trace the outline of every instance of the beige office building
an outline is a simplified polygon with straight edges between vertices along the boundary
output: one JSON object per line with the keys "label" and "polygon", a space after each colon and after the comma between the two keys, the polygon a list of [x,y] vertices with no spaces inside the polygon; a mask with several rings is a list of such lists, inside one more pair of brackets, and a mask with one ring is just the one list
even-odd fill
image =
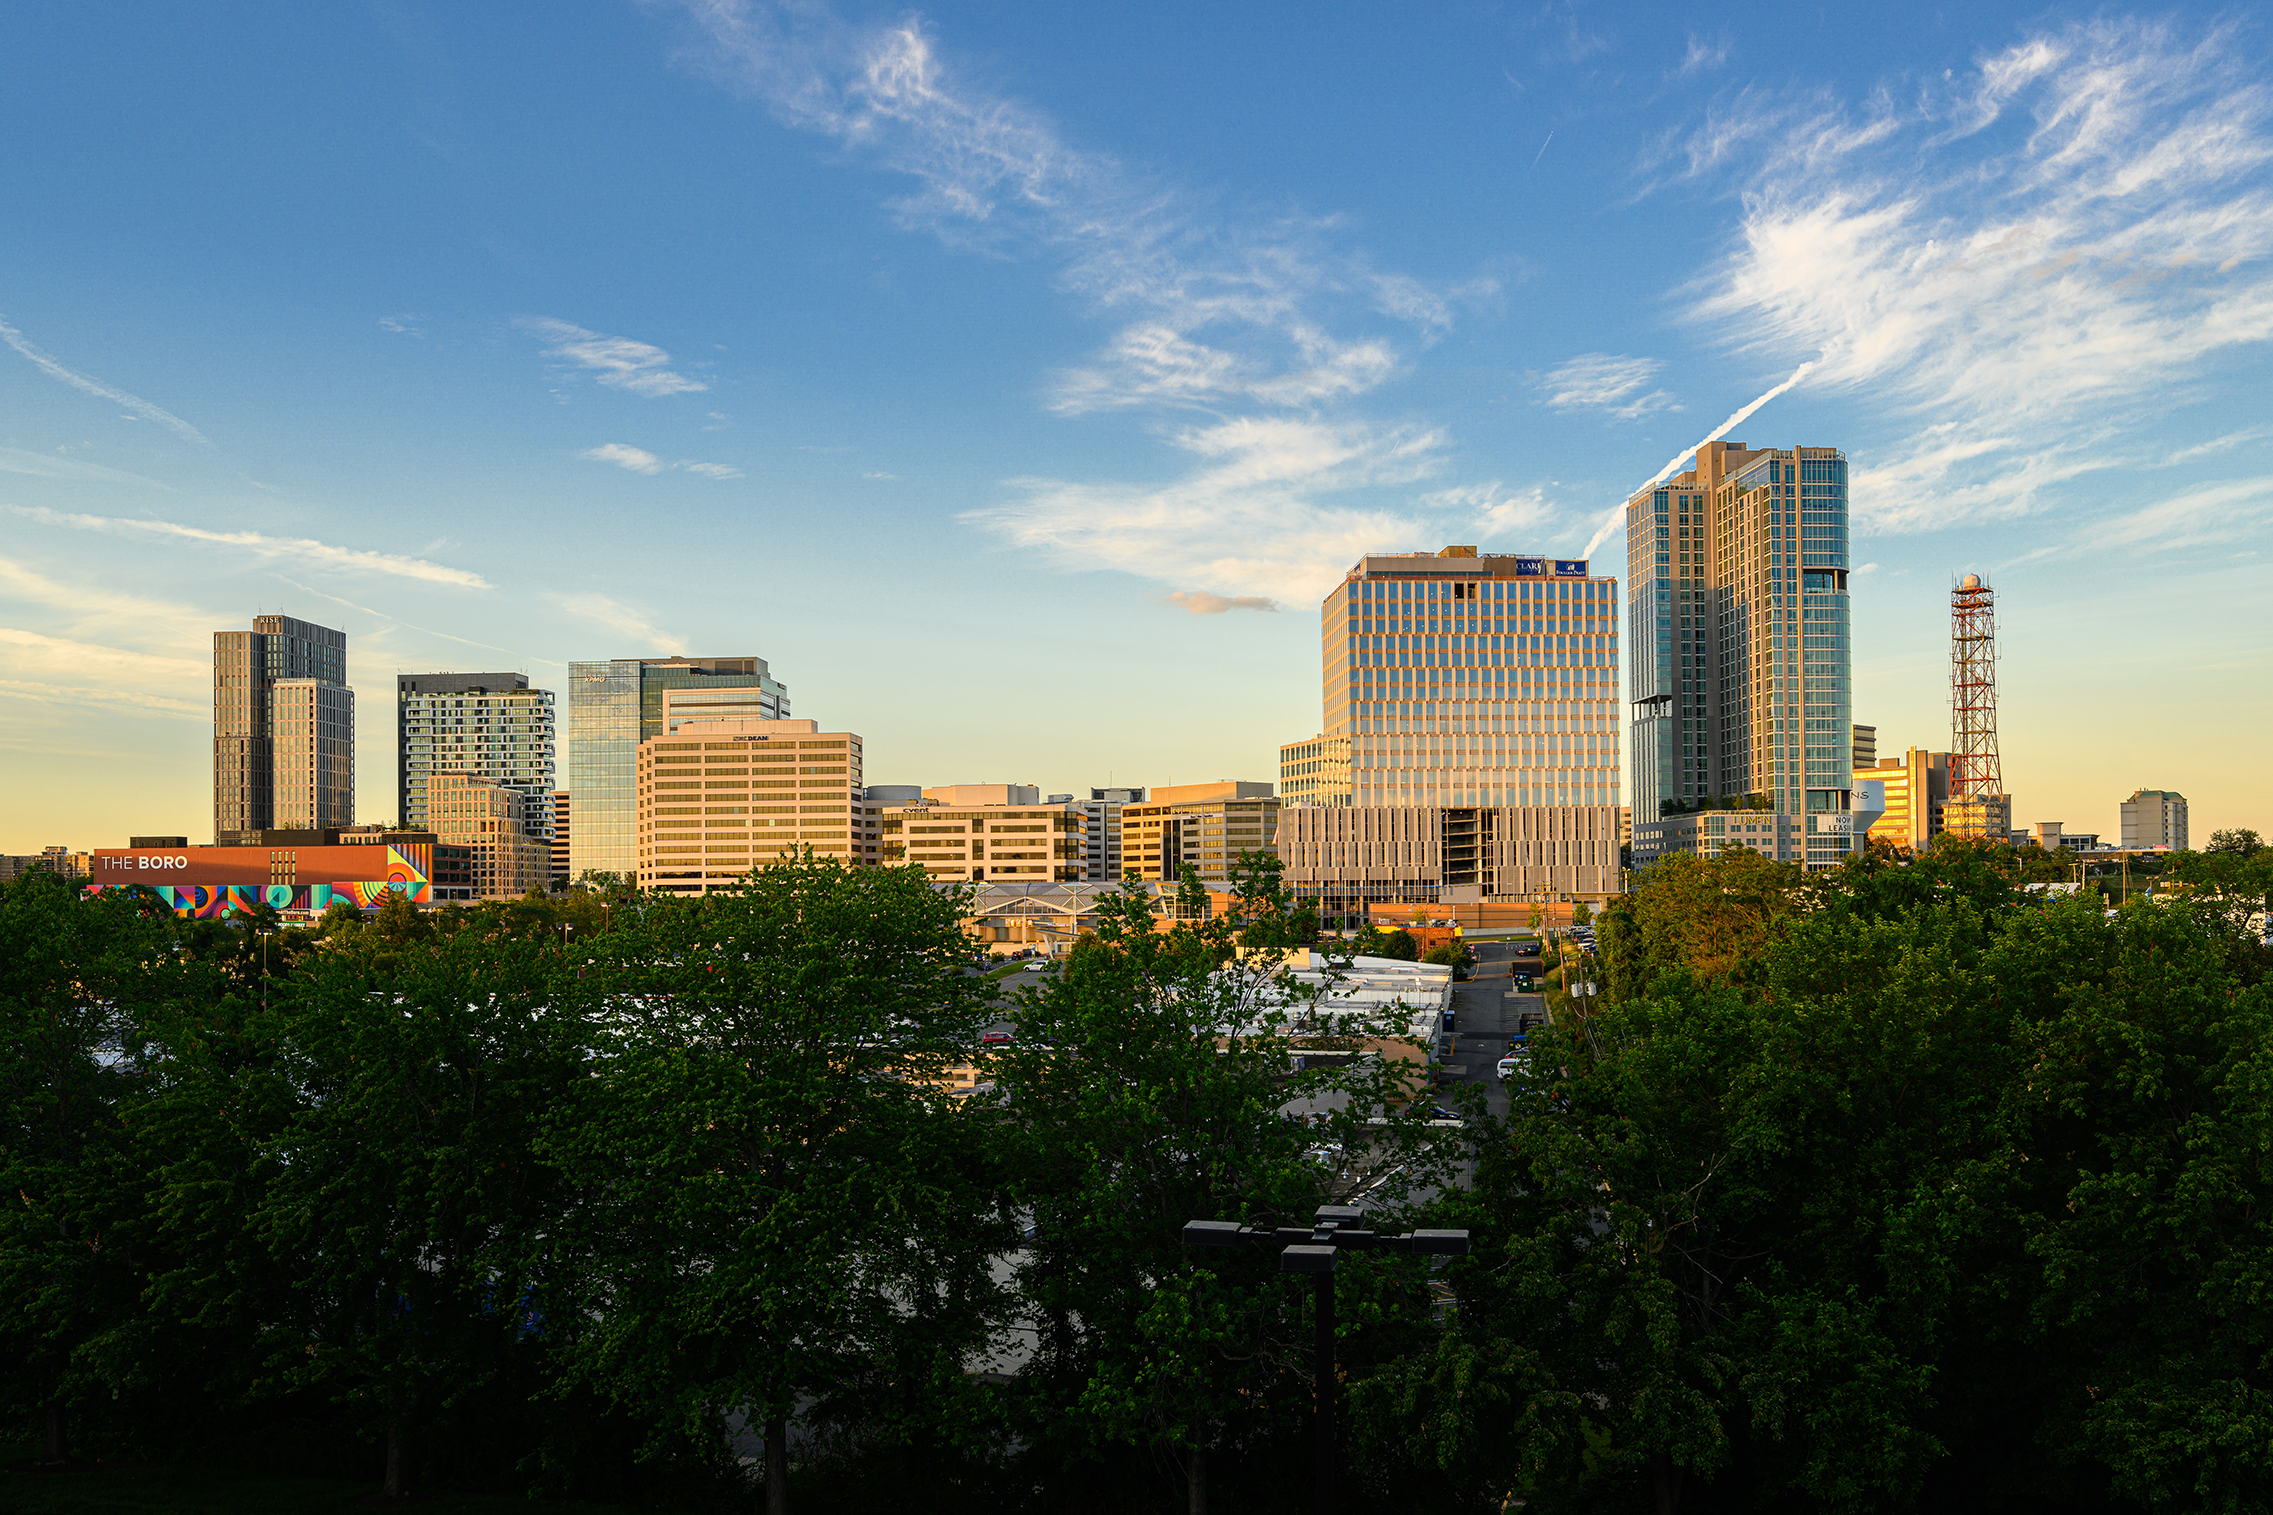
{"label": "beige office building", "polygon": [[1922,853],[1945,827],[1945,810],[1949,797],[1950,754],[1912,747],[1901,758],[1885,757],[1868,766],[1858,763],[1851,776],[1856,783],[1875,780],[1884,784],[1885,813],[1868,828],[1867,837],[1902,851]]}
{"label": "beige office building", "polygon": [[850,732],[825,732],[812,720],[688,719],[681,715],[675,729],[639,742],[636,761],[637,866],[640,884],[672,893],[697,894],[731,888],[747,872],[808,849],[817,857],[859,866],[866,860],[855,839],[855,809],[862,785],[862,738]]}
{"label": "beige office building", "polygon": [[1351,738],[1347,735],[1330,736],[1322,734],[1304,741],[1282,744],[1280,751],[1279,795],[1284,806],[1320,806],[1347,805],[1353,802],[1351,775]]}
{"label": "beige office building", "polygon": [[1180,878],[1183,867],[1189,865],[1203,882],[1228,882],[1242,852],[1275,853],[1281,805],[1270,783],[1222,780],[1212,783],[1153,788],[1145,804],[1125,806],[1121,813],[1123,874],[1172,885]]}
{"label": "beige office building", "polygon": [[[438,846],[465,848],[464,882],[449,887],[466,889],[471,899],[514,898],[549,888],[551,873],[551,843],[530,833],[531,810],[539,802],[520,788],[458,772],[428,773],[423,792],[427,824]],[[436,897],[442,897],[442,887],[437,879]]]}
{"label": "beige office building", "polygon": [[1359,913],[1372,905],[1474,903],[1547,896],[1557,899],[1604,899],[1620,890],[1621,807],[1599,805],[1453,808],[1423,806],[1290,808],[1280,814],[1277,851],[1285,864],[1283,877],[1297,897],[1317,901],[1323,914]]}
{"label": "beige office building", "polygon": [[2186,849],[2189,845],[2187,801],[2177,792],[2140,789],[2119,805],[2121,846],[2126,849]]}
{"label": "beige office building", "polygon": [[883,866],[921,865],[934,880],[998,883],[1073,884],[1085,879],[1084,820],[1081,807],[1062,794],[1044,801],[1037,787],[1014,785],[954,785],[925,788],[918,800],[873,805],[878,847],[874,861]]}

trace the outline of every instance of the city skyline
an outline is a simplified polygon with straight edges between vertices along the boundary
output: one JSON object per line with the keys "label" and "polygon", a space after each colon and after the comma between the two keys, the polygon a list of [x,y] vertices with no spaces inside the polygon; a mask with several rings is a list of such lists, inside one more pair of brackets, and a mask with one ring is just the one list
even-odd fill
{"label": "city skyline", "polygon": [[0,166],[19,230],[0,254],[0,759],[10,781],[0,852],[201,830],[211,808],[210,631],[267,611],[345,631],[360,819],[388,818],[396,736],[371,703],[399,673],[501,669],[567,697],[569,663],[761,651],[823,728],[863,732],[877,783],[1035,782],[1048,791],[1276,777],[1278,746],[1318,730],[1315,611],[1351,561],[1474,541],[1481,551],[1621,562],[1623,501],[1715,433],[1778,449],[1829,438],[1852,461],[1852,714],[1890,751],[1948,748],[1947,590],[1963,571],[1988,571],[1999,589],[2000,739],[2014,822],[2116,834],[2118,802],[2140,788],[2187,795],[2193,835],[2273,822],[2245,755],[2273,734],[2265,552],[2273,543],[2273,434],[2248,396],[2273,389],[2273,142],[2266,34],[2202,8],[2061,23],[2015,8],[1938,19],[1662,6],[1613,16],[1164,7],[1122,18],[656,5],[597,8],[550,29],[495,16],[326,15],[290,31],[238,14],[187,27],[158,10],[28,16],[0,116],[26,150]]}

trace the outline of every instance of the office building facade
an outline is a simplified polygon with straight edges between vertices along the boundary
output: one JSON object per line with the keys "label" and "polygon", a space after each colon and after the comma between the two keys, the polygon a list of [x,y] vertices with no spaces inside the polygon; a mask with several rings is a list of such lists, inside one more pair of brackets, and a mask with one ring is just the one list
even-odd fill
{"label": "office building facade", "polygon": [[928,788],[914,802],[878,805],[878,864],[885,866],[921,865],[932,879],[943,882],[977,881],[993,884],[1076,884],[1086,880],[1083,808],[1068,795],[1043,796],[1035,786],[956,785]]}
{"label": "office building facade", "polygon": [[1858,764],[1851,776],[1856,781],[1876,780],[1884,785],[1885,813],[1867,829],[1867,838],[1901,851],[1916,853],[1925,851],[1946,826],[1945,810],[1949,800],[1950,754],[1912,747],[1901,757],[1880,758],[1872,765]]}
{"label": "office building facade", "polygon": [[1324,728],[1319,739],[1349,740],[1349,804],[1360,806],[1616,806],[1620,788],[1616,710],[1618,599],[1616,580],[1593,577],[1586,562],[1483,553],[1453,545],[1435,554],[1369,554],[1350,570],[1322,604]]}
{"label": "office building facade", "polygon": [[[731,888],[749,871],[810,850],[816,857],[858,867],[855,814],[862,783],[863,742],[854,732],[824,732],[814,720],[680,720],[676,730],[644,740],[635,751],[636,815],[636,876],[641,885],[684,895]],[[572,789],[579,835],[586,823],[583,796]]]}
{"label": "office building facade", "polygon": [[638,754],[642,743],[666,732],[664,698],[673,691],[748,691],[767,720],[790,719],[789,690],[773,678],[763,658],[674,658],[571,662],[569,671],[568,748],[568,790],[577,813],[569,854],[572,877],[598,872],[629,876],[639,872]]}
{"label": "office building facade", "polygon": [[556,890],[565,889],[572,877],[570,845],[573,820],[569,791],[557,790],[552,793],[551,817],[552,833],[549,844],[551,885]]}
{"label": "office building facade", "polygon": [[1145,802],[1148,791],[1142,787],[1105,787],[1090,789],[1088,800],[1080,803],[1084,821],[1084,880],[1094,883],[1117,883],[1123,878],[1124,856],[1121,814],[1128,804]]}
{"label": "office building facade", "polygon": [[1279,794],[1283,805],[1290,807],[1349,805],[1353,799],[1351,783],[1351,738],[1347,734],[1336,736],[1318,735],[1303,741],[1284,744],[1280,747]]}
{"label": "office building facade", "polygon": [[1222,780],[1213,783],[1154,787],[1143,803],[1124,805],[1120,813],[1122,874],[1172,887],[1188,866],[1203,883],[1228,883],[1243,853],[1276,854],[1281,805],[1270,783]]}
{"label": "office building facade", "polygon": [[346,633],[288,616],[256,616],[249,631],[214,632],[213,796],[215,840],[279,828],[338,827],[354,823],[354,718],[352,690],[346,685]]}
{"label": "office building facade", "polygon": [[[531,814],[540,798],[522,788],[455,771],[432,773],[425,794],[438,853],[436,898],[447,900],[515,898],[549,887],[551,869],[549,842],[533,833]],[[451,881],[445,884],[439,864],[442,849],[452,849]],[[541,798],[549,812],[548,793]]]}
{"label": "office building facade", "polygon": [[1749,449],[1739,442],[1714,442],[1699,450],[1691,469],[1632,495],[1627,506],[1635,864],[1645,866],[1666,850],[1669,823],[1747,798],[1797,822],[1771,835],[1794,840],[1785,856],[1815,869],[1835,866],[1857,846],[1852,813],[1853,738],[1848,587],[1847,462],[1832,448]]}
{"label": "office building facade", "polygon": [[1361,806],[1285,809],[1279,816],[1276,849],[1285,866],[1282,877],[1296,897],[1316,902],[1322,915],[1361,914],[1373,905],[1472,903],[1529,898],[1606,898],[1621,889],[1619,806],[1595,805],[1511,807]]}
{"label": "office building facade", "polygon": [[428,673],[397,676],[398,817],[405,827],[429,826],[429,783],[435,774],[453,773],[513,787],[524,796],[521,812],[529,835],[549,845],[555,832],[556,702],[552,691],[530,688],[525,677],[516,673]]}
{"label": "office building facade", "polygon": [[2140,789],[2119,805],[2121,846],[2126,849],[2186,849],[2189,845],[2187,803],[2184,796],[2175,792]]}

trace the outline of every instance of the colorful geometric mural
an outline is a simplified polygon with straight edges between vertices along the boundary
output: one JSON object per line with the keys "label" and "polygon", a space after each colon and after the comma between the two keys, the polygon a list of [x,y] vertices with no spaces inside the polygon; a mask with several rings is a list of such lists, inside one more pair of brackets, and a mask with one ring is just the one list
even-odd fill
{"label": "colorful geometric mural", "polygon": [[[210,920],[253,905],[266,905],[281,912],[319,915],[335,902],[345,902],[361,910],[376,909],[389,891],[404,894],[414,905],[432,904],[432,884],[422,863],[428,847],[415,843],[411,848],[355,846],[353,864],[382,863],[385,878],[296,885],[157,883],[90,884],[89,893],[107,888],[138,888],[168,905],[179,916]],[[335,855],[343,849],[324,849],[327,854]]]}

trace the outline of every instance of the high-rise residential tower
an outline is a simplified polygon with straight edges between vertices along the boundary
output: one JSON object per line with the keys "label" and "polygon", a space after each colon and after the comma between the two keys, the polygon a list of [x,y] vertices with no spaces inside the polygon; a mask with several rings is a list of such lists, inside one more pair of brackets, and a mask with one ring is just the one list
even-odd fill
{"label": "high-rise residential tower", "polygon": [[532,838],[549,844],[554,835],[555,711],[553,692],[530,688],[525,677],[516,673],[431,673],[397,675],[399,820],[408,829],[429,829],[432,825],[429,797],[434,776],[448,773],[505,785],[524,796],[514,809]]}
{"label": "high-rise residential tower", "polygon": [[[1347,798],[1327,802],[1360,806],[1616,806],[1619,788],[1616,712],[1617,581],[1591,576],[1586,561],[1478,553],[1474,547],[1452,546],[1433,554],[1368,554],[1323,602],[1324,730],[1314,743],[1347,738]],[[1336,742],[1330,759],[1338,768],[1343,752]]]}
{"label": "high-rise residential tower", "polygon": [[1831,448],[1750,449],[1737,442],[1714,442],[1699,450],[1691,469],[1632,495],[1627,504],[1635,864],[1644,867],[1668,851],[1697,850],[1698,815],[1733,808],[1772,813],[1775,823],[1745,830],[1773,855],[1817,867],[1833,866],[1853,849],[1847,461]]}
{"label": "high-rise residential tower", "polygon": [[354,824],[354,697],[345,682],[346,633],[284,616],[256,616],[251,630],[214,632],[214,826],[217,842],[272,829],[310,830]]}
{"label": "high-rise residential tower", "polygon": [[[597,870],[629,877],[640,871],[636,784],[639,743],[665,732],[664,694],[672,690],[705,691],[707,699],[724,698],[734,719],[782,720],[791,716],[788,688],[772,678],[763,658],[668,658],[572,662],[569,671],[568,747],[569,793],[575,816],[569,855],[572,878]],[[722,696],[722,691],[746,691],[748,696]],[[692,713],[682,704],[682,719]]]}

